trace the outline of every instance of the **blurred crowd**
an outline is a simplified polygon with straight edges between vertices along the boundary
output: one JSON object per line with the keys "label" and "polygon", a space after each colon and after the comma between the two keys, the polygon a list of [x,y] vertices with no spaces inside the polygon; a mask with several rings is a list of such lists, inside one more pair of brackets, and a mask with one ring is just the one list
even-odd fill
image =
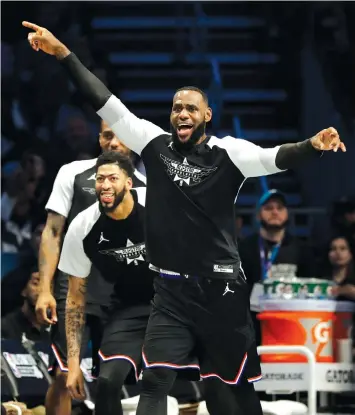
{"label": "blurred crowd", "polygon": [[[41,235],[46,219],[45,206],[51,190],[55,176],[60,166],[71,161],[95,158],[98,152],[99,121],[95,113],[78,95],[56,61],[43,54],[36,55],[29,47],[23,31],[15,29],[10,36],[4,35],[1,42],[2,66],[1,124],[2,168],[1,218],[2,292],[2,311],[1,332],[2,338],[21,341],[24,333],[28,340],[49,343],[48,329],[39,325],[33,310],[38,296],[38,254]],[[261,256],[266,255],[282,239],[278,254],[271,271],[273,277],[292,275],[303,277],[320,277],[332,280],[337,285],[333,293],[336,297],[355,301],[355,195],[336,201],[329,211],[332,233],[328,241],[304,241],[292,235],[288,230],[289,209],[284,195],[276,191],[263,196],[256,207],[255,213],[259,227],[253,235],[244,235],[241,217],[236,217],[236,230],[238,234],[243,267],[251,285],[263,279]],[[58,36],[73,50],[80,48],[80,55],[86,65],[91,66],[93,60],[86,39],[83,35],[77,17],[80,6],[68,6],[68,2],[60,3],[28,3],[28,17],[35,15],[40,21],[41,13],[46,16],[46,22]],[[107,68],[98,66],[94,73],[107,83]],[[260,240],[264,254],[260,252]]]}

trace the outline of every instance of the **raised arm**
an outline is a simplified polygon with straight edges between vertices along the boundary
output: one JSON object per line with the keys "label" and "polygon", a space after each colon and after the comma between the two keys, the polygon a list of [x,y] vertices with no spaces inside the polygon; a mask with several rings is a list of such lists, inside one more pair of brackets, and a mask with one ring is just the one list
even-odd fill
{"label": "raised arm", "polygon": [[312,158],[321,156],[323,151],[328,151],[332,150],[336,152],[339,149],[344,152],[346,151],[345,144],[341,142],[337,131],[334,128],[330,127],[315,135],[315,136],[302,142],[292,143],[265,149],[250,142],[242,139],[236,139],[232,137],[227,137],[222,140],[215,140],[209,143],[212,146],[216,145],[225,149],[231,160],[242,173],[246,177],[257,177],[277,173],[285,170],[299,167],[306,161]]}
{"label": "raised arm", "polygon": [[28,39],[32,48],[37,51],[41,50],[48,54],[54,55],[61,63],[68,73],[73,82],[86,99],[90,103],[101,118],[105,120],[122,142],[133,151],[140,155],[142,151],[149,142],[156,137],[165,133],[161,128],[145,120],[139,118],[132,114],[118,98],[112,94],[102,82],[83,65],[74,53],[73,53],[50,32],[46,29],[30,22],[22,22],[23,26],[36,31],[28,34]]}

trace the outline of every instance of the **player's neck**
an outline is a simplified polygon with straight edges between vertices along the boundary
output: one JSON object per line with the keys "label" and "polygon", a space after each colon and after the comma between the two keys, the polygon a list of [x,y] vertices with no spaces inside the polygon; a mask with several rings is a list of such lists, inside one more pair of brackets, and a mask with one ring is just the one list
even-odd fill
{"label": "player's neck", "polygon": [[335,267],[335,269],[333,271],[333,280],[337,283],[341,283],[345,279],[347,275],[348,267],[346,264],[345,266],[341,266]]}
{"label": "player's neck", "polygon": [[107,217],[108,216],[115,220],[123,220],[127,218],[131,213],[133,209],[134,205],[134,200],[132,195],[130,191],[128,191],[125,195],[122,201],[116,208],[113,212],[111,212],[107,213]]}
{"label": "player's neck", "polygon": [[277,243],[281,242],[285,235],[285,228],[277,230],[272,230],[261,227],[260,230],[260,234],[262,238],[271,242],[273,242]]}
{"label": "player's neck", "polygon": [[206,134],[203,134],[196,144],[197,145],[201,144],[202,142],[206,140],[207,136]]}

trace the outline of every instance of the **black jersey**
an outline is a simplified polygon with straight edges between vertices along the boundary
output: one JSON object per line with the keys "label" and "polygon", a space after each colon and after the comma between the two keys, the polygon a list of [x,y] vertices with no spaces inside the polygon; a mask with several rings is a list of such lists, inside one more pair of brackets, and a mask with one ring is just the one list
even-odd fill
{"label": "black jersey", "polygon": [[[67,218],[67,227],[78,214],[86,209],[97,201],[95,190],[96,166],[96,158],[91,160],[75,161],[62,166],[59,171],[56,177],[51,194],[46,206],[46,210],[53,211]],[[88,303],[92,303],[101,304],[107,297],[107,292],[111,291],[110,285],[102,282],[97,274],[96,270],[93,269],[88,288],[87,297]],[[68,287],[67,277],[58,271],[55,282],[55,296],[57,300],[66,298]],[[135,169],[133,180],[133,187],[144,187],[146,182],[145,177]]]}
{"label": "black jersey", "polygon": [[101,211],[98,202],[79,214],[72,222],[66,234],[58,267],[65,274],[76,277],[85,278],[89,276],[92,264],[98,269],[102,278],[114,285],[114,296],[122,306],[127,305],[149,305],[153,295],[153,280],[156,274],[150,270],[145,258],[146,254],[144,238],[144,222],[145,188],[131,189],[135,202],[131,214],[124,220],[114,220]]}
{"label": "black jersey", "polygon": [[236,279],[240,268],[240,261],[236,242],[234,203],[242,185],[247,178],[266,175],[282,171],[274,164],[279,147],[264,149],[245,140],[227,136],[222,139],[212,136],[190,151],[183,154],[174,147],[171,136],[159,127],[132,114],[116,96],[112,95],[98,113],[111,127],[117,136],[121,137],[127,146],[140,155],[145,165],[147,177],[146,232],[147,256],[153,267],[160,270],[212,278]]}

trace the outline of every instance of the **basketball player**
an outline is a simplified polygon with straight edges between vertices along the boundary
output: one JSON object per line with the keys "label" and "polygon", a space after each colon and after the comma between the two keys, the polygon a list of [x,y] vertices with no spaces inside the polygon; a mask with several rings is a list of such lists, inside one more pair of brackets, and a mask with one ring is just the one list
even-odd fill
{"label": "basketball player", "polygon": [[252,382],[262,379],[249,310],[248,286],[241,265],[236,244],[234,202],[241,186],[248,177],[257,177],[300,166],[308,159],[319,156],[323,150],[346,150],[334,128],[329,128],[302,142],[263,149],[250,142],[228,136],[221,139],[205,135],[205,126],[213,116],[204,92],[195,87],[184,87],[176,91],[173,99],[171,115],[171,135],[150,122],[138,118],[89,71],[82,64],[75,55],[46,29],[24,21],[24,26],[34,30],[28,37],[32,48],[54,55],[68,72],[72,80],[98,113],[124,141],[126,145],[142,157],[147,173],[148,189],[146,207],[146,241],[147,255],[152,267],[161,274],[155,285],[154,303],[147,330],[143,350],[145,369],[137,415],[155,415],[160,400],[168,394],[177,374],[205,379],[216,378],[228,385],[239,407],[239,414],[262,415],[261,406]]}
{"label": "basketball player", "polygon": [[[46,206],[48,213],[47,221],[42,236],[40,248],[39,269],[41,284],[41,291],[36,306],[37,315],[41,322],[52,324],[51,334],[54,359],[51,365],[54,380],[47,393],[45,405],[48,415],[69,415],[71,411],[71,398],[66,387],[67,373],[67,358],[65,328],[65,300],[67,295],[68,285],[67,276],[60,272],[56,274],[54,285],[54,297],[51,292],[51,287],[59,260],[61,243],[64,231],[76,215],[91,205],[96,202],[95,187],[96,159],[77,161],[62,166],[57,175],[51,195]],[[102,315],[100,304],[105,304],[113,287],[109,282],[101,279],[94,268],[90,277],[87,293],[86,322],[85,342],[83,341],[83,353],[88,340],[91,340],[93,348],[93,375],[97,376],[99,363],[97,353],[101,339],[102,331],[101,319]],[[102,121],[99,139],[99,143],[102,150],[110,150],[130,156],[131,151],[121,142],[106,123]],[[133,187],[145,186],[145,177],[135,170],[133,177]],[[50,314],[46,315],[49,309]]]}
{"label": "basketball player", "polygon": [[151,307],[150,303],[153,296],[153,280],[157,274],[149,269],[148,264],[145,260],[144,223],[145,187],[132,189],[134,168],[129,158],[117,152],[107,152],[99,156],[96,163],[96,194],[98,202],[77,215],[70,225],[65,237],[58,269],[70,277],[66,311],[66,326],[68,357],[68,372],[67,386],[73,399],[84,400],[83,376],[80,367],[80,352],[85,323],[85,307],[88,278],[92,264],[99,270],[101,278],[113,283],[113,292],[109,306],[106,310],[108,321],[104,328],[104,332],[99,354],[101,358],[100,372],[97,391],[95,411],[96,415],[111,415],[122,414],[120,391],[127,377],[136,382],[141,371],[143,342]]}

